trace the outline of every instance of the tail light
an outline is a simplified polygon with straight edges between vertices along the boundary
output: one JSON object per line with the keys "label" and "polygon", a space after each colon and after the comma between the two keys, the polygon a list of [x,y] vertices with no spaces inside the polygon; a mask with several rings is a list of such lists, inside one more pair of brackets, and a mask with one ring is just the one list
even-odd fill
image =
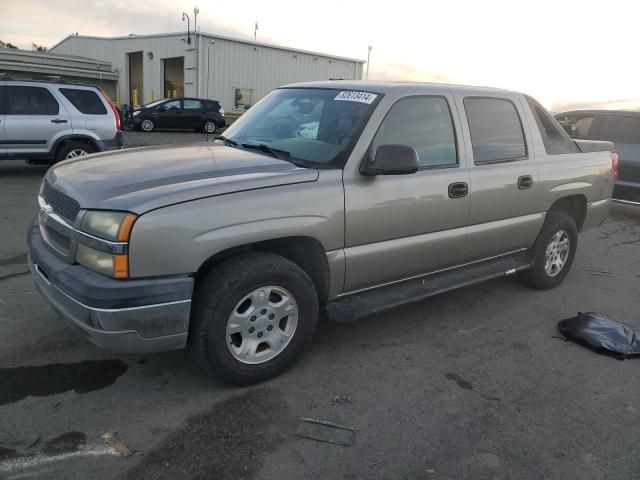
{"label": "tail light", "polygon": [[121,120],[120,115],[115,105],[104,91],[101,91],[101,93],[109,105],[115,118],[115,122],[116,130],[120,131],[121,129],[122,131],[121,124]]}
{"label": "tail light", "polygon": [[612,163],[613,173],[614,177],[614,181],[617,181],[619,178],[619,157],[615,150],[610,150],[610,155]]}

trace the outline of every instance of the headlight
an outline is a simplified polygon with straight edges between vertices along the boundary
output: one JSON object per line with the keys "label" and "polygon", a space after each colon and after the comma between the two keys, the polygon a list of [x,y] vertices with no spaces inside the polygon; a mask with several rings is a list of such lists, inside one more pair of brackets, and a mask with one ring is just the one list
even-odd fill
{"label": "headlight", "polygon": [[132,114],[132,116],[136,116],[140,114],[140,112],[138,109],[136,112],[135,110]]}
{"label": "headlight", "polygon": [[88,211],[84,216],[81,223],[81,229],[89,234],[112,241],[128,241],[134,221],[137,217],[133,214],[122,212],[98,211]]}
{"label": "headlight", "polygon": [[[120,242],[129,242],[133,225],[137,218],[134,214],[125,212],[103,211],[87,211],[82,220],[80,228],[85,232],[101,239]],[[95,271],[116,278],[128,278],[128,253],[116,254],[104,252],[79,243],[76,255],[77,262]]]}
{"label": "headlight", "polygon": [[128,255],[114,255],[93,249],[82,244],[78,244],[76,259],[78,263],[85,266],[90,269],[115,278],[128,278]]}

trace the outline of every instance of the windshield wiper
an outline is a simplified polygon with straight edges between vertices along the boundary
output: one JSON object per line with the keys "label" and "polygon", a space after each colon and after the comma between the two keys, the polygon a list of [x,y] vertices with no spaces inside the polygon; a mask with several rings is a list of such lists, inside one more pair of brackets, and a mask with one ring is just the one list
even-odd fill
{"label": "windshield wiper", "polygon": [[258,150],[278,159],[288,161],[294,163],[289,152],[284,150],[276,149],[270,147],[265,144],[242,144],[242,148]]}
{"label": "windshield wiper", "polygon": [[232,147],[236,147],[238,146],[237,142],[226,137],[222,135],[220,135],[219,138],[220,139],[224,142],[224,145]]}

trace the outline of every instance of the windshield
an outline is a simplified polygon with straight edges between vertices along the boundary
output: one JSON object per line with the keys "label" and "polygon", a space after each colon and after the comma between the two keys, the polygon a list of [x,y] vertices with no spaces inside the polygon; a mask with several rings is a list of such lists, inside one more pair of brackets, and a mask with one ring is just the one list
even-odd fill
{"label": "windshield", "polygon": [[156,106],[166,101],[166,99],[163,99],[159,100],[143,105],[143,108],[151,108]]}
{"label": "windshield", "polygon": [[224,137],[237,146],[247,148],[261,146],[264,153],[271,149],[285,154],[293,162],[300,159],[305,166],[320,167],[342,167],[381,95],[367,92],[344,91],[328,89],[296,88],[276,89],[243,115],[226,130]]}

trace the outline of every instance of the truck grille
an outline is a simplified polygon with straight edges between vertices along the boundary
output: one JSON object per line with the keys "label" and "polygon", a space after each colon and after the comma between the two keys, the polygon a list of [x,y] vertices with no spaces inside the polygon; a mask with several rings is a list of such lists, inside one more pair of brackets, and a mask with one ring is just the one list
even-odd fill
{"label": "truck grille", "polygon": [[65,255],[69,254],[70,249],[71,245],[71,239],[47,226],[46,227],[46,235],[51,245]]}
{"label": "truck grille", "polygon": [[80,206],[78,202],[67,195],[50,186],[48,182],[45,181],[43,191],[43,197],[46,203],[51,206],[54,212],[63,218],[72,223],[74,222],[80,210]]}

